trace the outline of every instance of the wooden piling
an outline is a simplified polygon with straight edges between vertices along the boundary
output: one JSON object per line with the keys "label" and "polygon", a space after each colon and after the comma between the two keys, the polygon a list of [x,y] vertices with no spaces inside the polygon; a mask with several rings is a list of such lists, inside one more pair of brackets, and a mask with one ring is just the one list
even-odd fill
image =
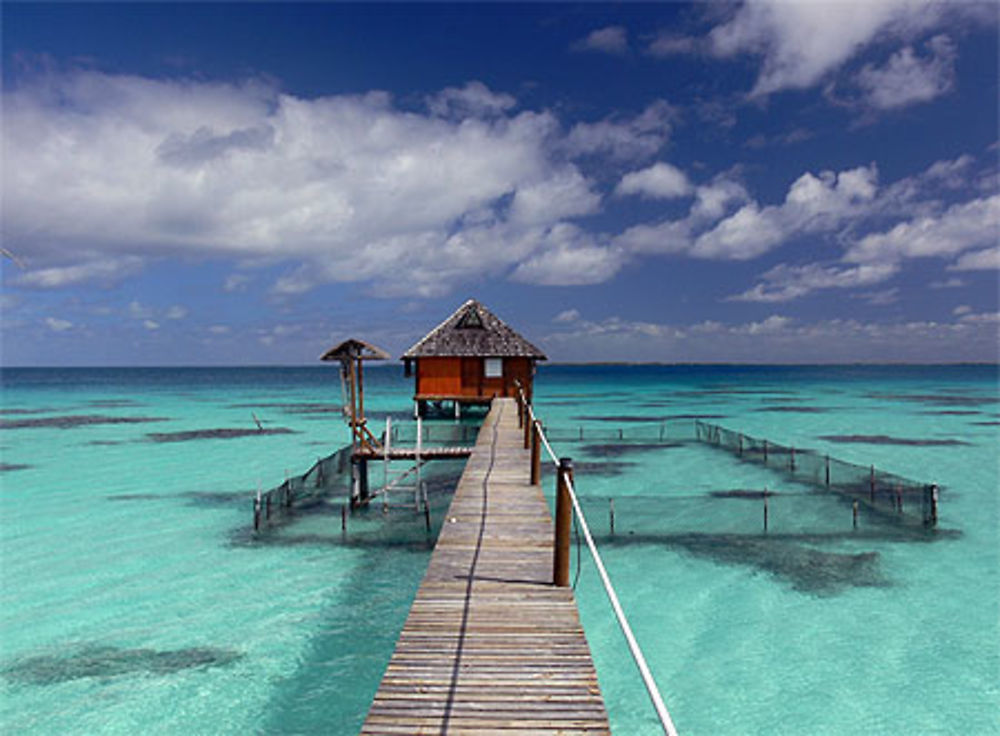
{"label": "wooden piling", "polygon": [[568,587],[570,578],[570,536],[572,516],[572,502],[570,497],[569,486],[573,479],[573,464],[571,458],[560,458],[557,476],[555,526],[553,564],[553,584],[558,587]]}
{"label": "wooden piling", "polygon": [[853,521],[853,528],[857,530],[858,524],[859,504],[857,500],[854,500],[852,505]]}
{"label": "wooden piling", "polygon": [[768,530],[769,520],[769,507],[768,492],[766,488],[765,488],[763,496],[764,505],[763,510],[763,526],[765,534]]}
{"label": "wooden piling", "polygon": [[347,532],[347,522],[348,508],[347,504],[342,504],[341,509],[341,522],[342,532]]}
{"label": "wooden piling", "polygon": [[609,519],[610,533],[613,537],[615,533],[615,520],[614,497],[609,498]]}
{"label": "wooden piling", "polygon": [[825,455],[825,483],[828,488],[830,485],[830,459],[829,455]]}
{"label": "wooden piling", "polygon": [[540,431],[538,419],[532,422],[531,447],[530,480],[530,485],[539,485],[541,482],[541,452]]}
{"label": "wooden piling", "polygon": [[527,450],[530,448],[532,429],[532,414],[529,407],[525,401],[525,419],[523,427],[523,448]]}
{"label": "wooden piling", "polygon": [[794,472],[796,468],[795,461],[795,451],[794,447],[790,447],[790,471]]}
{"label": "wooden piling", "polygon": [[768,459],[768,442],[765,438],[763,441],[763,461],[766,466]]}
{"label": "wooden piling", "polygon": [[875,502],[875,491],[876,487],[875,474],[875,469],[874,465],[870,465],[870,501],[873,505]]}

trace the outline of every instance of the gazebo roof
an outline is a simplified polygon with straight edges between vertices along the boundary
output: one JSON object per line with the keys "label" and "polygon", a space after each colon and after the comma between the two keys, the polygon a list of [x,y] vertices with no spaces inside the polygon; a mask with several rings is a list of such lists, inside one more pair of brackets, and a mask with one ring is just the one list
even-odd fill
{"label": "gazebo roof", "polygon": [[547,360],[543,352],[516,332],[479,302],[470,298],[443,322],[403,354],[404,360],[422,357],[454,357],[459,356],[500,357],[524,357],[540,360]]}
{"label": "gazebo roof", "polygon": [[353,359],[370,360],[385,360],[391,357],[389,353],[367,342],[355,339],[348,339],[323,353],[319,360],[326,361],[340,361]]}

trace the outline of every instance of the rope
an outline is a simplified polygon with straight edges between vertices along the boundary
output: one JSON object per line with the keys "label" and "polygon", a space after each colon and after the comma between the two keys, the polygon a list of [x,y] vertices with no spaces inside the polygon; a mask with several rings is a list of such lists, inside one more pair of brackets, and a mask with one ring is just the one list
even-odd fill
{"label": "rope", "polygon": [[[575,515],[593,559],[618,622],[636,664],[665,734],[669,736],[677,736],[677,732],[643,654],[635,638],[604,565],[579,504],[573,484],[567,477],[567,486]],[[553,462],[558,466],[558,460],[539,423],[538,430],[540,438]],[[532,407],[525,402],[528,420],[537,422]],[[523,391],[520,398],[524,401]]]}

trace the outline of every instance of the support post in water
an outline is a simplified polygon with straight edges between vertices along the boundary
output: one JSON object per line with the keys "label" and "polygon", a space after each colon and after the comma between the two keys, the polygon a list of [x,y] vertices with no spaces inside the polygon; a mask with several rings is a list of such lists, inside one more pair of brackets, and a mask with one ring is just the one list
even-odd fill
{"label": "support post in water", "polygon": [[795,451],[794,447],[790,447],[790,469],[793,473],[796,469],[795,460]]}
{"label": "support post in water", "polygon": [[765,438],[763,441],[763,461],[766,466],[768,459],[768,442]]}
{"label": "support post in water", "polygon": [[539,485],[541,481],[541,458],[540,435],[541,431],[538,425],[537,419],[532,422],[531,449],[530,480],[530,485]]}
{"label": "support post in water", "polygon": [[765,487],[763,495],[764,506],[763,511],[763,526],[765,534],[768,530],[769,520],[769,498],[767,488]]}
{"label": "support post in water", "polygon": [[870,465],[870,500],[873,505],[875,501],[875,491],[876,487],[875,474],[875,469],[874,465]]}
{"label": "support post in water", "polygon": [[902,486],[899,484],[897,484],[896,489],[896,498],[897,512],[901,514],[903,513],[903,497]]}
{"label": "support post in water", "polygon": [[569,486],[573,479],[573,464],[571,458],[560,458],[557,476],[554,552],[553,557],[553,585],[560,587],[568,587],[570,577],[569,573],[570,561],[570,538],[572,515],[572,502],[570,497]]}
{"label": "support post in water", "polygon": [[432,527],[429,506],[425,484],[418,482],[422,496],[426,530],[430,534]]}
{"label": "support post in water", "polygon": [[530,447],[532,430],[533,418],[532,414],[528,405],[525,402],[525,419],[523,427],[523,449],[528,450]]}
{"label": "support post in water", "polygon": [[615,520],[614,497],[609,498],[609,519],[610,533],[613,537],[615,533]]}
{"label": "support post in water", "polygon": [[830,459],[829,455],[825,455],[825,483],[828,488],[830,485]]}
{"label": "support post in water", "polygon": [[347,504],[342,504],[341,509],[341,524],[342,532],[346,533],[347,529],[347,522],[348,508]]}
{"label": "support post in water", "polygon": [[738,456],[741,457],[743,456],[743,435],[741,432],[738,436]]}
{"label": "support post in water", "polygon": [[257,494],[254,498],[253,507],[253,524],[255,532],[259,530],[260,522],[260,512],[261,504],[260,491],[259,488]]}
{"label": "support post in water", "polygon": [[938,521],[938,486],[934,484],[930,486],[930,522],[932,526],[936,526]]}
{"label": "support post in water", "polygon": [[853,521],[853,528],[857,530],[858,524],[859,504],[857,500],[854,500],[852,505]]}

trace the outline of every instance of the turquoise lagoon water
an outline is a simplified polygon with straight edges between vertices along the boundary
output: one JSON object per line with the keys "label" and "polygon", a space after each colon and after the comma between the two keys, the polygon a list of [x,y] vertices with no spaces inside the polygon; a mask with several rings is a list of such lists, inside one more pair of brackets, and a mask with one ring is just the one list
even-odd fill
{"label": "turquoise lagoon water", "polygon": [[[543,366],[536,382],[536,403],[561,455],[575,458],[578,489],[616,587],[678,727],[685,734],[1000,733],[1000,411],[997,367],[691,367]],[[323,368],[201,369],[14,369],[4,371],[0,439],[0,731],[31,734],[306,734],[358,732],[428,560],[433,541],[406,495],[351,519],[343,535],[337,498],[258,538],[250,533],[252,497],[346,443],[336,371]],[[850,505],[702,444],[612,441],[688,421],[698,414],[729,428],[941,485],[940,534],[909,536],[867,514],[853,531]],[[657,733],[656,721],[585,550],[576,592],[615,734]],[[367,395],[372,424],[408,420],[411,384],[395,366],[368,371]],[[441,462],[428,474],[433,518],[440,519],[462,465]],[[273,433],[226,438],[169,434],[255,428],[254,415]],[[763,535],[760,490],[769,488],[769,533]],[[616,534],[610,535],[608,497],[615,498]]]}

